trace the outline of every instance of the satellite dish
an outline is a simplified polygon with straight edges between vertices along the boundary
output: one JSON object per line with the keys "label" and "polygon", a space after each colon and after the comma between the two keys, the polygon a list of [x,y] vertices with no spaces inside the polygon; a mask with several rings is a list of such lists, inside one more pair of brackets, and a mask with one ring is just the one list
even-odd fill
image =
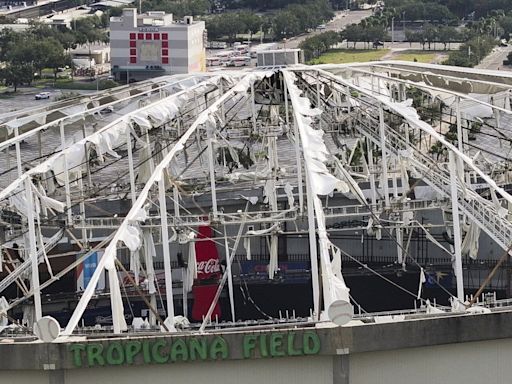
{"label": "satellite dish", "polygon": [[[0,313],[7,313],[7,310],[9,306],[7,301],[4,296],[0,297]],[[0,316],[0,327],[4,327],[8,325],[8,320],[7,316]]]}
{"label": "satellite dish", "polygon": [[334,300],[328,308],[327,312],[328,314],[328,318],[334,323],[340,326],[346,324],[352,320],[353,314],[353,306],[348,302],[344,300]]}
{"label": "satellite dish", "polygon": [[47,343],[52,342],[59,337],[60,333],[60,325],[57,320],[50,316],[44,316],[38,321],[34,324],[34,328],[33,330],[35,335],[42,341]]}

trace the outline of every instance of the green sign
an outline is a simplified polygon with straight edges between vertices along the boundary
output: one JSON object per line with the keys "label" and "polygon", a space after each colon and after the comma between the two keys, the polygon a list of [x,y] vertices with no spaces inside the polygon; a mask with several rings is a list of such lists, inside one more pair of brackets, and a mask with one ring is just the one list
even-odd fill
{"label": "green sign", "polygon": [[[86,367],[124,365],[130,365],[135,363],[152,364],[162,364],[174,362],[217,360],[222,360],[231,358],[230,346],[223,337],[217,336],[212,338],[204,337],[187,337],[171,339],[113,341],[108,343],[93,343],[83,344],[79,343],[70,345],[69,350],[72,355],[72,359],[74,367]],[[311,355],[319,354],[321,346],[319,336],[315,332],[309,331],[298,334],[294,332],[282,333],[268,333],[248,334],[243,336],[242,343],[238,348],[240,359]]]}

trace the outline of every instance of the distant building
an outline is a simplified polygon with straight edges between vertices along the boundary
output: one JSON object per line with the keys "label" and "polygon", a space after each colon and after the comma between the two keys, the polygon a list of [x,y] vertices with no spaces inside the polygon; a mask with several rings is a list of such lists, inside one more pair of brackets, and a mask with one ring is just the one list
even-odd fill
{"label": "distant building", "polygon": [[304,58],[303,51],[299,49],[278,49],[276,50],[271,50],[257,51],[257,66],[276,66],[291,65],[295,64],[304,63]]}
{"label": "distant building", "polygon": [[110,38],[112,73],[117,81],[124,82],[139,80],[169,74],[180,74],[205,70],[205,47],[206,33],[204,21],[194,21],[191,16],[186,16],[183,20],[174,21],[172,15],[154,11],[138,15],[136,8],[125,8],[121,17],[110,17]]}

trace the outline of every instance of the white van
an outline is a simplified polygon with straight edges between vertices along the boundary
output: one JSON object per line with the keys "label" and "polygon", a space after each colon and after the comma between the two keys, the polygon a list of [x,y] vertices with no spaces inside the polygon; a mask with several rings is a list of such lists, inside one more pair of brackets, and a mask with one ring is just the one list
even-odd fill
{"label": "white van", "polygon": [[249,53],[249,45],[244,44],[240,44],[235,47],[234,47],[238,54],[240,54],[244,55],[248,53]]}
{"label": "white van", "polygon": [[221,58],[217,57],[208,57],[206,60],[206,65],[209,67],[214,66],[218,66],[222,65],[222,61]]}
{"label": "white van", "polygon": [[251,62],[251,60],[250,56],[234,56],[236,57],[231,57],[225,64],[226,66],[239,67],[246,66],[250,66]]}

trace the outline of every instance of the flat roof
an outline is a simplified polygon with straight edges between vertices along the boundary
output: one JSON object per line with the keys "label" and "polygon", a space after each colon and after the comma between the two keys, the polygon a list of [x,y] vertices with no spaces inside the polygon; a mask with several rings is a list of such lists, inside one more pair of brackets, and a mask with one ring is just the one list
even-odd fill
{"label": "flat roof", "polygon": [[302,51],[298,48],[294,48],[296,49],[277,49],[271,50],[257,51],[258,54],[269,53],[289,53],[298,52]]}
{"label": "flat roof", "polygon": [[98,6],[109,7],[119,7],[119,6],[132,4],[135,0],[106,0],[98,2],[97,2],[90,5],[92,7]]}

